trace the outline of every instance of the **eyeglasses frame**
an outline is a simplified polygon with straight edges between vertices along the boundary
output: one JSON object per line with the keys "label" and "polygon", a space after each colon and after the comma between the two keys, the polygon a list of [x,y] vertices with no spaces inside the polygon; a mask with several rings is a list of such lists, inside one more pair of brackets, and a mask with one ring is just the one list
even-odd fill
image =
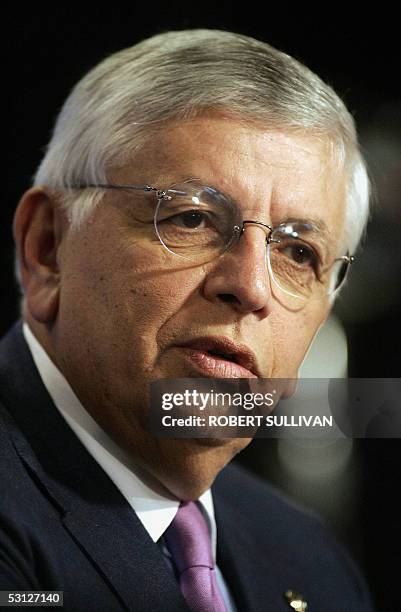
{"label": "eyeglasses frame", "polygon": [[[95,188],[109,190],[130,190],[156,193],[157,205],[154,217],[154,225],[156,234],[165,248],[174,255],[180,257],[185,257],[170,250],[161,237],[157,228],[156,219],[157,212],[161,202],[164,200],[171,200],[172,196],[168,193],[174,190],[170,189],[161,189],[157,187],[149,185],[104,184],[102,183],[97,184],[89,183],[87,184],[80,184],[71,186],[72,189],[78,189]],[[280,224],[274,228],[267,224],[257,220],[247,219],[242,221],[242,227],[236,225],[233,229],[233,240],[229,243],[224,251],[220,255],[226,252],[232,248],[234,240],[236,244],[245,230],[245,224],[249,224],[261,226],[264,230],[266,234],[266,243],[268,246],[266,253],[266,258],[269,272],[272,280],[281,291],[298,299],[307,300],[311,298],[304,298],[281,287],[276,280],[271,267],[269,252],[269,245],[272,243],[280,243],[280,240],[272,238],[273,232],[284,224]],[[332,266],[337,261],[344,261],[348,263],[345,273],[339,285],[331,292],[326,294],[332,296],[340,289],[344,282],[348,272],[349,266],[355,262],[355,255],[350,255],[348,251],[347,254],[339,257],[334,260]],[[268,236],[266,230],[269,232]]]}

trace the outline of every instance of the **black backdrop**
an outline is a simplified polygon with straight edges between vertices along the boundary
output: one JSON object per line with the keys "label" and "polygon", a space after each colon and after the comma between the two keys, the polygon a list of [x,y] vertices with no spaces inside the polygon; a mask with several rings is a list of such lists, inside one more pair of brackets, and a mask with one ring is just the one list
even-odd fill
{"label": "black backdrop", "polygon": [[[396,15],[376,13],[371,19],[361,18],[359,24],[338,8],[332,12],[308,14],[285,6],[280,10],[258,9],[250,3],[236,9],[230,2],[221,2],[213,8],[201,3],[189,6],[168,3],[143,6],[133,3],[128,10],[111,6],[106,9],[64,8],[46,12],[42,9],[9,9],[3,21],[4,50],[2,71],[3,93],[6,102],[3,129],[7,171],[2,175],[1,254],[1,335],[17,317],[17,294],[13,278],[12,215],[21,193],[27,188],[40,159],[59,108],[72,86],[90,68],[109,53],[132,44],[147,36],[170,29],[205,27],[233,30],[262,39],[300,59],[333,86],[343,98],[355,116],[376,187],[376,206],[364,251],[367,263],[357,276],[356,299],[350,291],[336,308],[349,339],[349,366],[351,376],[388,377],[399,375],[399,326],[400,302],[395,289],[398,281],[401,216],[401,189],[397,177],[401,177],[400,155],[393,154],[401,142],[401,103],[398,89],[400,54],[395,27]],[[398,609],[399,565],[397,536],[401,535],[398,507],[401,456],[399,439],[355,441],[349,470],[356,471],[357,490],[353,494],[352,512],[345,517],[340,507],[326,517],[351,550],[364,570],[380,611]],[[239,460],[286,490],[286,478],[280,473],[278,447],[275,441],[257,440],[241,456]],[[335,508],[337,492],[334,488],[331,492]]]}

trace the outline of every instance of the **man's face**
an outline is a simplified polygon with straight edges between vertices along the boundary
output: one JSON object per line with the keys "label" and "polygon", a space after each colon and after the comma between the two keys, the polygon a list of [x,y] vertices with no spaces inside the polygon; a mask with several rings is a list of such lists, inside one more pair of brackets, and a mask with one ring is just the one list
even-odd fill
{"label": "man's face", "polygon": [[[51,339],[54,358],[85,407],[106,431],[131,453],[141,467],[178,498],[196,497],[209,486],[219,471],[249,440],[231,439],[212,444],[201,440],[154,440],[144,425],[150,380],[161,378],[199,377],[204,375],[182,344],[203,337],[218,337],[246,345],[256,356],[259,372],[264,377],[295,377],[314,334],[327,315],[329,307],[327,300],[306,303],[294,310],[287,309],[273,292],[265,262],[265,234],[259,226],[248,226],[237,245],[218,259],[202,265],[181,260],[166,250],[155,237],[151,202],[156,203],[154,195],[135,192],[131,194],[108,191],[92,216],[80,231],[68,231],[61,243],[59,258],[61,275],[58,311]],[[340,244],[344,215],[344,179],[329,154],[327,144],[312,137],[280,132],[269,132],[215,116],[172,125],[150,141],[132,163],[121,169],[110,172],[109,182],[138,185],[147,184],[165,188],[183,179],[193,177],[231,196],[242,207],[244,219],[256,219],[273,226],[292,218],[323,220]]]}

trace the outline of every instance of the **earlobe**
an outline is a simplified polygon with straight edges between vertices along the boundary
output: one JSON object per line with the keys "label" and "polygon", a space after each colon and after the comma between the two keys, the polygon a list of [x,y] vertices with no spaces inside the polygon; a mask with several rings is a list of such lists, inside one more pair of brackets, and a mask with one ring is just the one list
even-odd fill
{"label": "earlobe", "polygon": [[61,225],[59,217],[60,212],[57,208],[56,200],[45,188],[35,187],[26,192],[19,203],[15,214],[13,228],[19,263],[21,279],[25,296],[26,306],[33,318],[42,323],[51,323],[57,315],[58,307],[60,274],[58,253],[61,240]]}

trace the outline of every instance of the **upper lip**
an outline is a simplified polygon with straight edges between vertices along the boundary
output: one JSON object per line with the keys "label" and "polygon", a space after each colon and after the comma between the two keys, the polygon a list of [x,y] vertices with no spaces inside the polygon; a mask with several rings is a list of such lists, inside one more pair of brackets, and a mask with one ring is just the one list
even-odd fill
{"label": "upper lip", "polygon": [[228,358],[232,357],[234,362],[247,369],[255,375],[261,378],[261,375],[255,353],[246,345],[242,343],[238,343],[226,337],[206,336],[204,337],[200,337],[187,341],[178,344],[178,346],[188,348],[209,352],[221,353],[227,356]]}

